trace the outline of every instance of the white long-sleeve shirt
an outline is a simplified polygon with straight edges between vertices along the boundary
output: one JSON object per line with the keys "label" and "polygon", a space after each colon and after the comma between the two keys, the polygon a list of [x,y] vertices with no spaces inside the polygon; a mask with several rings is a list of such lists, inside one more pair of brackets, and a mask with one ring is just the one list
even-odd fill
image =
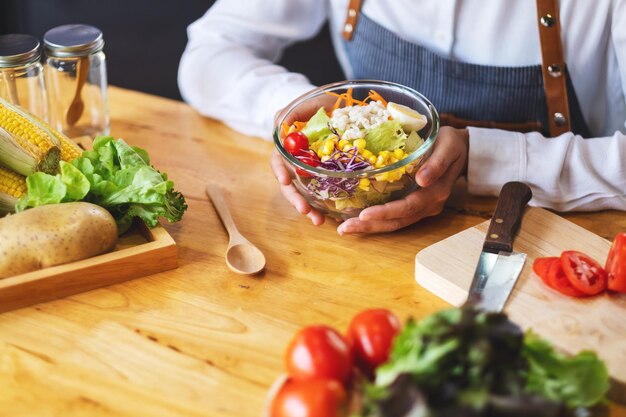
{"label": "white long-sleeve shirt", "polygon": [[[560,0],[561,30],[565,59],[584,117],[594,137],[586,140],[570,133],[556,138],[545,138],[537,133],[524,134],[490,129],[470,128],[470,148],[468,168],[468,189],[473,194],[496,195],[504,183],[513,179],[526,182],[532,187],[534,195],[531,204],[563,210],[596,210],[609,208],[626,209],[626,0]],[[275,113],[296,97],[313,88],[307,78],[274,64],[289,44],[312,37],[328,18],[337,55],[348,79],[353,74],[340,38],[349,0],[218,0],[208,12],[188,28],[189,41],[179,67],[179,84],[183,97],[202,114],[218,119],[246,134],[270,138]],[[534,0],[365,0],[362,12],[375,21],[405,39],[424,46],[445,57],[465,62],[495,66],[523,66],[541,64],[541,55]],[[325,57],[319,57],[319,66],[323,65]]]}

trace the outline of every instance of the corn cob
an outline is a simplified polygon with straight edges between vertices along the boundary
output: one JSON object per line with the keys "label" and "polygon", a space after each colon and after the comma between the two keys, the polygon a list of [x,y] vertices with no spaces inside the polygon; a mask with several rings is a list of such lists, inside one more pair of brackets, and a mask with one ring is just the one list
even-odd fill
{"label": "corn cob", "polygon": [[25,176],[37,171],[41,171],[52,174],[57,172],[61,153],[59,141],[53,133],[24,110],[0,98],[0,163]]}
{"label": "corn cob", "polygon": [[25,179],[25,177],[0,166],[0,214],[4,213],[13,212],[15,209],[15,204],[19,198],[26,194],[27,189]]}
{"label": "corn cob", "polygon": [[49,131],[59,144],[61,151],[61,160],[66,162],[70,162],[74,159],[82,154],[83,150],[77,143],[62,133],[57,130],[53,128],[47,123],[33,114],[28,115],[32,118],[35,123],[42,125],[45,130]]}
{"label": "corn cob", "polygon": [[82,154],[83,149],[77,145],[74,141],[62,133],[54,129],[48,124],[44,121],[33,115],[31,115],[35,122],[39,123],[53,135],[56,139],[60,145],[61,153],[61,160],[67,162],[71,161]]}
{"label": "corn cob", "polygon": [[52,132],[58,133],[58,138],[61,144],[61,160],[69,162],[81,155],[83,150],[72,140],[66,136],[55,131]]}

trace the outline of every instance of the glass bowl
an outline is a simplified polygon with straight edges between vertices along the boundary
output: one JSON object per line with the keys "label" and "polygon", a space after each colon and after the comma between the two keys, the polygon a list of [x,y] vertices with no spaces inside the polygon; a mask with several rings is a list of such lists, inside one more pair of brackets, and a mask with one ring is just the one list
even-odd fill
{"label": "glass bowl", "polygon": [[[298,191],[312,207],[331,217],[344,220],[358,215],[364,208],[385,203],[402,198],[419,188],[414,179],[415,171],[431,153],[439,130],[439,115],[430,101],[418,92],[402,85],[390,82],[370,80],[336,82],[319,87],[299,97],[284,108],[276,118],[273,134],[276,149],[283,159],[293,182]],[[423,141],[420,145],[406,153],[401,154],[400,158],[394,158],[393,151],[383,155],[387,160],[386,165],[372,163],[364,169],[346,171],[325,169],[321,166],[312,166],[288,152],[283,143],[288,133],[288,127],[297,121],[302,123],[308,121],[322,106],[327,113],[332,110],[338,95],[347,92],[350,88],[353,99],[363,101],[372,89],[388,102],[392,102],[411,108],[426,117],[426,123],[417,133]],[[343,132],[332,128],[337,144],[335,148],[339,153],[342,149],[338,144]],[[376,159],[381,153],[371,152]],[[345,99],[339,107],[345,107]],[[348,141],[351,146],[356,142]],[[370,161],[375,161],[367,154]]]}

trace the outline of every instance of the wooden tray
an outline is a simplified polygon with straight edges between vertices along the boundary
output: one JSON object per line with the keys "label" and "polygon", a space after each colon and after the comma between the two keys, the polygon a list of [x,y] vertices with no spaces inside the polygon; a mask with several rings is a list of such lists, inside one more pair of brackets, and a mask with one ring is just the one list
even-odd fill
{"label": "wooden tray", "polygon": [[177,268],[177,249],[175,241],[161,225],[151,230],[142,221],[136,221],[132,228],[121,236],[114,250],[108,253],[68,264],[60,265],[11,277],[0,279],[0,313],[114,284],[163,271]]}
{"label": "wooden tray", "polygon": [[[529,208],[525,213],[520,230],[514,242],[514,251],[527,253],[527,259],[514,289],[504,309],[511,319],[525,329],[530,329],[549,340],[559,349],[568,354],[574,354],[581,350],[588,349],[596,351],[607,364],[613,383],[612,399],[626,403],[626,294],[603,295],[580,299],[564,296],[546,287],[532,271],[532,262],[538,257],[559,255],[561,251],[569,249],[583,251],[603,265],[610,247],[610,242],[555,214],[539,208]],[[488,220],[419,251],[415,259],[415,279],[421,286],[453,305],[459,306],[465,301],[489,223]]]}

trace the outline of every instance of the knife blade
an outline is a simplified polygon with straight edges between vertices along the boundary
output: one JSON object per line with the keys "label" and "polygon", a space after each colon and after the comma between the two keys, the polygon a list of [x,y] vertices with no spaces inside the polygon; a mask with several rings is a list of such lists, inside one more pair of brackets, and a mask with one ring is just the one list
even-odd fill
{"label": "knife blade", "polygon": [[468,295],[467,303],[473,303],[476,307],[484,310],[497,312],[502,311],[517,280],[525,262],[526,254],[513,251],[513,240],[519,229],[526,205],[533,195],[529,186],[520,182],[508,182],[502,187],[493,217],[490,222]]}

